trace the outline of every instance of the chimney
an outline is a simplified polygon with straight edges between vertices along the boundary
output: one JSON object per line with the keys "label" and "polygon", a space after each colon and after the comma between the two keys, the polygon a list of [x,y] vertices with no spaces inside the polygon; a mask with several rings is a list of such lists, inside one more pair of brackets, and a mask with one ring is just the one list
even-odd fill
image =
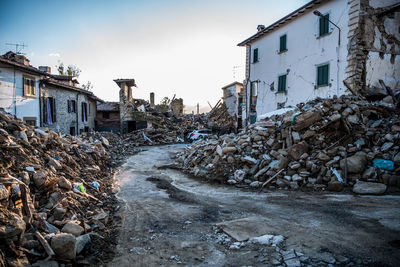
{"label": "chimney", "polygon": [[38,67],[40,71],[47,72],[45,73],[51,74],[51,68],[48,66],[40,66]]}
{"label": "chimney", "polygon": [[257,28],[258,33],[259,32],[265,29],[265,25],[258,25]]}
{"label": "chimney", "polygon": [[155,105],[155,98],[154,100],[155,95],[154,92],[151,92],[150,95],[150,106],[152,109]]}
{"label": "chimney", "polygon": [[23,55],[15,55],[15,61],[26,66],[29,66],[29,61],[30,63],[29,59],[28,59]]}

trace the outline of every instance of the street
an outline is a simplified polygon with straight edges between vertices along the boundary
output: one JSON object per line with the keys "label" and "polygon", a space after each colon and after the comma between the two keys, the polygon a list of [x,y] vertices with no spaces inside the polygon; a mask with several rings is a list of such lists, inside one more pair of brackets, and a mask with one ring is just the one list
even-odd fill
{"label": "street", "polygon": [[[292,267],[307,264],[314,266],[331,264],[345,266],[376,265],[400,266],[399,244],[400,236],[400,197],[391,195],[362,197],[350,194],[314,193],[309,192],[277,190],[260,192],[258,190],[240,189],[233,186],[207,183],[176,170],[156,167],[171,163],[174,155],[183,149],[185,145],[168,145],[166,146],[144,147],[144,151],[129,158],[115,178],[120,190],[118,194],[122,207],[119,214],[123,219],[118,239],[117,254],[109,266],[265,266],[284,264]],[[266,234],[281,235],[286,239],[276,247],[254,242],[237,242],[230,236],[239,236],[258,237]]]}

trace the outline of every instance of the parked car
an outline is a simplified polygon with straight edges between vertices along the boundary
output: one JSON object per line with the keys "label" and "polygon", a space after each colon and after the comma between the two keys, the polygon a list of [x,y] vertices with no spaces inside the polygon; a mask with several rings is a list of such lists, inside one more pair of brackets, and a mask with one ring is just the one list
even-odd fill
{"label": "parked car", "polygon": [[190,142],[194,142],[192,141],[203,139],[207,137],[212,135],[212,131],[209,129],[198,129],[200,130],[195,130],[191,132],[187,135],[187,140]]}

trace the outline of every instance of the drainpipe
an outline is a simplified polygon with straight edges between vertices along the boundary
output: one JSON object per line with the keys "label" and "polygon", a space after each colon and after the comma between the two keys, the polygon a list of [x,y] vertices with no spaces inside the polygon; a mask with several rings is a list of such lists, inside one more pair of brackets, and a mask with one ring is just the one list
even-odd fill
{"label": "drainpipe", "polygon": [[76,111],[76,135],[78,135],[79,127],[79,116],[78,112],[79,108],[78,101],[80,93],[78,92],[76,96],[76,108],[75,113]]}
{"label": "drainpipe", "polygon": [[43,83],[41,82],[39,82],[39,93],[38,95],[39,99],[38,103],[39,101],[39,120],[40,124],[39,122],[40,127],[42,127],[42,110],[41,105],[42,93],[42,89],[41,91]]}
{"label": "drainpipe", "polygon": [[251,45],[248,45],[249,49],[248,64],[248,76],[247,76],[245,84],[246,84],[246,95],[245,99],[246,107],[246,115],[245,122],[246,126],[248,125],[249,117],[249,113],[250,109],[248,95],[248,87],[250,79],[251,72],[250,74],[251,68]]}
{"label": "drainpipe", "polygon": [[14,111],[14,115],[15,117],[17,112],[16,101],[16,68],[14,65],[13,70],[14,68],[14,74],[13,89],[13,97]]}

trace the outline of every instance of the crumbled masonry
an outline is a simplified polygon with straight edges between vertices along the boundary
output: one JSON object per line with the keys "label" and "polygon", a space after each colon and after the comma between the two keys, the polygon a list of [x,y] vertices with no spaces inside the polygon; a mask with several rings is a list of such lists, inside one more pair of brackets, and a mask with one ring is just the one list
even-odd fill
{"label": "crumbled masonry", "polygon": [[58,133],[36,129],[0,111],[0,262],[7,262],[8,266],[23,266],[49,257],[53,260],[66,261],[71,261],[77,264],[84,262],[90,262],[90,248],[96,249],[96,240],[107,238],[113,225],[114,199],[113,193],[112,169],[108,166],[109,158],[105,148],[108,141],[104,138],[98,139],[68,136],[63,137]]}
{"label": "crumbled masonry", "polygon": [[393,104],[393,100],[390,96],[378,102],[369,102],[357,96],[343,96],[339,98],[327,99],[318,99],[297,105],[297,110],[270,117],[249,126],[237,134],[229,134],[206,140],[199,141],[188,147],[178,160],[183,168],[197,176],[220,181],[240,187],[245,186],[257,188],[268,187],[266,188],[304,189],[342,191],[344,187],[356,185],[354,191],[359,194],[382,194],[389,190],[397,190],[400,186],[400,122],[399,111]]}

